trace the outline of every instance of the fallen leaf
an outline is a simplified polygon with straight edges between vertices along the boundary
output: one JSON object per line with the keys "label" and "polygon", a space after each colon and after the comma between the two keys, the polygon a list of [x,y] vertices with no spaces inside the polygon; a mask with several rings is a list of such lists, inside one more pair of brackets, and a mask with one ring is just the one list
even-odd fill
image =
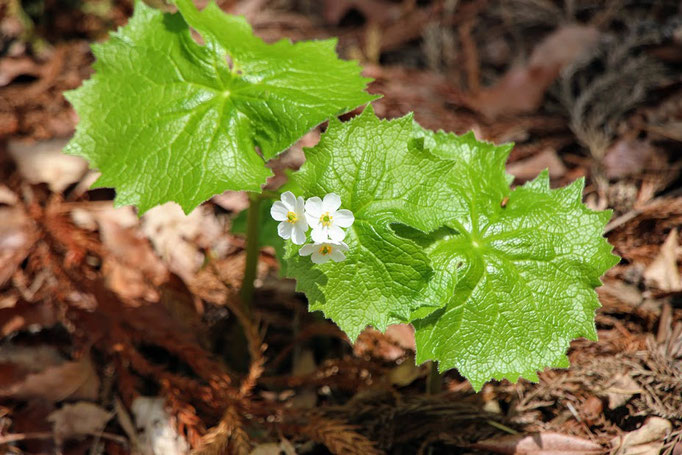
{"label": "fallen leaf", "polygon": [[31,183],[47,183],[51,191],[61,193],[70,185],[80,180],[86,173],[88,169],[87,161],[82,158],[63,154],[62,150],[69,140],[63,139],[53,139],[47,141],[35,143],[25,143],[14,140],[9,142],[8,147],[9,153],[17,164],[19,172]]}
{"label": "fallen leaf", "polygon": [[672,424],[667,420],[657,417],[649,417],[642,427],[634,431],[618,436],[612,440],[613,455],[658,455],[661,451],[665,439],[672,430]]}
{"label": "fallen leaf", "polygon": [[620,373],[613,380],[605,391],[606,395],[608,398],[608,407],[613,410],[627,403],[633,395],[641,393],[642,390],[638,383],[629,375]]}
{"label": "fallen leaf", "polygon": [[603,404],[601,399],[595,396],[589,396],[582,404],[581,409],[581,413],[584,417],[586,421],[591,422],[595,421],[600,417],[603,411]]}
{"label": "fallen leaf", "polygon": [[485,440],[474,443],[471,447],[477,449],[502,454],[565,455],[580,455],[601,454],[605,452],[600,445],[588,440],[577,437],[551,432],[513,435],[504,436],[497,438]]}
{"label": "fallen leaf", "polygon": [[529,158],[514,162],[507,166],[507,171],[519,180],[530,180],[535,178],[543,170],[548,169],[551,178],[561,178],[566,172],[566,168],[554,149],[547,149]]}
{"label": "fallen leaf", "polygon": [[72,215],[72,219],[80,226],[84,228],[92,228],[95,224],[99,229],[101,239],[110,254],[103,256],[102,272],[106,278],[107,286],[123,298],[132,299],[143,298],[149,301],[157,301],[159,297],[157,287],[168,278],[168,270],[154,252],[147,238],[144,237],[138,228],[139,220],[131,207],[114,208],[110,203],[105,206],[97,206],[84,212],[82,211]]}
{"label": "fallen leaf", "polygon": [[229,244],[222,225],[211,211],[209,207],[201,206],[192,211],[189,215],[185,215],[180,206],[174,203],[168,203],[156,207],[146,212],[142,220],[142,231],[149,239],[160,256],[167,264],[169,269],[181,277],[187,282],[191,280],[204,262],[205,256],[201,249],[213,249],[218,257],[226,250]]}
{"label": "fallen leaf", "polygon": [[0,185],[0,204],[13,205],[17,204],[18,200],[18,196],[14,192],[4,185]]}
{"label": "fallen leaf", "polygon": [[249,204],[248,196],[246,192],[236,191],[226,191],[213,197],[212,200],[218,206],[232,213],[238,213],[248,208]]}
{"label": "fallen leaf", "polygon": [[600,34],[596,27],[570,24],[557,29],[536,46],[526,66],[511,68],[495,85],[463,97],[463,101],[471,108],[492,119],[505,115],[534,112],[541,106],[546,91],[553,82],[559,75],[562,69],[573,62],[576,58],[597,44]]}
{"label": "fallen leaf", "polygon": [[639,174],[650,159],[654,152],[654,149],[650,143],[644,141],[624,138],[618,141],[609,148],[606,153],[602,163],[606,177],[610,179],[616,179]]}
{"label": "fallen leaf", "polygon": [[[14,356],[9,359],[6,358],[1,368],[3,375],[0,380],[3,385],[0,389],[0,397],[10,397],[16,399],[31,399],[38,398],[53,402],[61,401],[67,398],[89,400],[97,400],[99,389],[99,379],[88,355],[74,361],[53,360],[45,366],[44,362],[36,362],[30,350],[19,356]],[[17,374],[12,377],[6,377],[9,371],[17,371],[17,368],[29,374]],[[36,351],[42,356],[43,351]],[[36,367],[41,369],[36,371]]]}
{"label": "fallen leaf", "polygon": [[51,413],[48,417],[48,421],[52,423],[55,442],[61,446],[66,440],[81,438],[90,435],[96,435],[102,432],[113,414],[92,403],[86,402],[78,402],[74,404],[66,404],[60,409]]}
{"label": "fallen leaf", "polygon": [[648,285],[666,292],[676,292],[682,290],[682,280],[677,265],[677,257],[679,249],[678,238],[678,232],[675,227],[670,232],[654,261],[645,269],[643,276]]}
{"label": "fallen leaf", "polygon": [[0,87],[8,85],[16,78],[23,75],[37,77],[42,74],[42,69],[40,64],[36,63],[33,59],[26,57],[22,57],[18,58],[6,58],[0,59]]}
{"label": "fallen leaf", "polygon": [[31,240],[33,236],[32,225],[30,221],[23,211],[17,208],[5,207],[0,207],[0,286],[4,285],[14,273],[16,269],[26,257],[32,244]]}

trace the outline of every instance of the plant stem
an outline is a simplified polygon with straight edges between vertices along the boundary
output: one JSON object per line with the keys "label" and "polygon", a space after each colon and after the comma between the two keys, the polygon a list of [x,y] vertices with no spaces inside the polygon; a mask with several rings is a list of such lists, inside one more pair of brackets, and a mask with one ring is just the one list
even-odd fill
{"label": "plant stem", "polygon": [[241,298],[245,311],[249,314],[254,291],[254,281],[256,277],[259,254],[259,245],[260,205],[262,200],[259,194],[249,193],[249,198],[250,204],[247,213],[247,226],[246,235],[247,239],[246,248],[246,260],[241,292]]}
{"label": "plant stem", "polygon": [[426,387],[426,393],[429,395],[436,395],[442,391],[442,385],[443,375],[438,370],[438,365],[436,361],[431,361],[429,368],[429,374],[427,378]]}

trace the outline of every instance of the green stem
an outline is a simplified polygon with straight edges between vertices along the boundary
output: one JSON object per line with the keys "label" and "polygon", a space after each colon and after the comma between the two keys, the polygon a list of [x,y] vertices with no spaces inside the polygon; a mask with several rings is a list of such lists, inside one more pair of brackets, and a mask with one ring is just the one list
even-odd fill
{"label": "green stem", "polygon": [[247,228],[246,235],[247,239],[246,248],[246,261],[241,291],[241,298],[245,309],[249,314],[254,291],[254,280],[256,279],[258,262],[260,249],[258,240],[259,236],[260,214],[260,205],[262,200],[259,194],[249,193],[250,204],[247,213]]}
{"label": "green stem", "polygon": [[443,375],[438,370],[438,365],[436,361],[431,361],[429,367],[429,374],[427,378],[426,387],[426,393],[429,395],[434,395],[438,394],[442,391],[442,387]]}

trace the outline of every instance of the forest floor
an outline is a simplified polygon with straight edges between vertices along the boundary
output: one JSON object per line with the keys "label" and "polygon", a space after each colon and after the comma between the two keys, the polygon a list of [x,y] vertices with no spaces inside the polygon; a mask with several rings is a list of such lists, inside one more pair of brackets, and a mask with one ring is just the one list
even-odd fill
{"label": "forest floor", "polygon": [[[262,248],[253,313],[247,317],[235,303],[245,259],[244,238],[230,230],[234,219],[249,204],[244,193],[226,193],[215,197],[186,217],[173,204],[159,207],[138,218],[132,207],[112,208],[112,190],[88,190],[96,175],[81,159],[60,154],[78,120],[61,92],[78,87],[92,73],[89,43],[106,39],[108,31],[124,24],[134,8],[131,0],[1,0],[0,11],[0,453],[127,454],[235,453],[240,454],[430,454],[451,453],[682,454],[682,285],[679,236],[682,219],[682,6],[675,1],[491,0],[251,0],[218,2],[226,11],[245,15],[265,40],[339,37],[340,56],[359,60],[373,81],[369,91],[384,95],[374,106],[378,115],[391,118],[413,111],[422,126],[460,133],[473,130],[478,138],[500,143],[516,142],[507,166],[519,185],[548,167],[554,187],[586,176],[585,203],[592,208],[615,210],[605,234],[622,261],[607,273],[598,292],[603,307],[597,312],[598,342],[574,340],[569,351],[571,368],[543,371],[538,382],[490,382],[477,394],[455,370],[444,374],[442,394],[426,394],[427,366],[414,366],[414,339],[410,326],[393,326],[384,334],[368,328],[353,345],[334,324],[307,310],[304,296],[294,293],[294,282],[280,278],[273,248]],[[272,189],[284,182],[283,170],[303,163],[302,146],[314,145],[321,131],[318,127],[276,161]]]}

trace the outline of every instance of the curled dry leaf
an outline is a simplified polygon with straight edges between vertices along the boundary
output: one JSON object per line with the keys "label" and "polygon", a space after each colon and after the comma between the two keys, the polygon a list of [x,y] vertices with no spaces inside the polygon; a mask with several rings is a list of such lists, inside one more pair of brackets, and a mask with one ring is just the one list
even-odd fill
{"label": "curled dry leaf", "polygon": [[551,178],[561,178],[566,172],[566,168],[554,149],[547,149],[527,159],[515,162],[507,166],[507,171],[519,180],[530,180],[535,178],[543,170],[548,169]]}
{"label": "curled dry leaf", "polygon": [[647,284],[666,292],[676,292],[682,290],[682,280],[677,265],[677,258],[679,249],[678,238],[678,232],[676,228],[671,230],[654,261],[648,266],[644,272],[644,278]]}
{"label": "curled dry leaf", "polygon": [[60,409],[51,413],[47,418],[53,425],[54,440],[61,446],[65,441],[90,435],[96,435],[102,432],[113,414],[92,403],[86,402],[80,402],[73,404],[66,404]]}
{"label": "curled dry leaf", "polygon": [[[93,400],[97,399],[100,384],[99,379],[90,359],[87,355],[78,360],[72,361],[66,361],[60,357],[51,354],[43,349],[37,350],[33,348],[15,348],[11,350],[5,348],[0,359],[0,369],[6,373],[2,376],[2,387],[0,387],[0,397],[11,397],[15,399],[42,399],[53,402],[57,402],[67,398],[76,399]],[[43,360],[36,363],[36,358]]]}
{"label": "curled dry leaf", "polygon": [[613,410],[627,403],[633,395],[641,393],[642,390],[638,383],[628,374],[619,373],[614,379],[605,391],[608,401],[608,407]]}
{"label": "curled dry leaf", "polygon": [[660,453],[664,443],[664,440],[672,430],[672,424],[667,420],[657,417],[649,417],[643,426],[636,430],[617,437],[612,440],[613,451],[614,455],[656,455]]}
{"label": "curled dry leaf", "polygon": [[0,207],[0,286],[4,285],[10,278],[18,266],[26,257],[31,246],[32,230],[30,221],[23,211],[17,208],[7,207]]}
{"label": "curled dry leaf", "polygon": [[534,455],[550,454],[555,455],[559,455],[564,454],[569,455],[595,455],[604,453],[603,449],[600,445],[588,440],[577,437],[551,432],[511,435],[504,436],[497,438],[482,441],[472,444],[471,448],[502,454],[519,455],[523,454]]}
{"label": "curled dry leaf", "polygon": [[0,59],[0,87],[3,87],[9,84],[18,77],[24,75],[37,77],[41,75],[42,71],[41,65],[31,58],[27,57],[21,57],[17,58],[6,58]]}
{"label": "curled dry leaf", "polygon": [[82,158],[63,154],[62,150],[68,141],[63,139],[54,139],[30,144],[17,141],[9,141],[8,150],[17,165],[20,173],[31,183],[47,183],[52,192],[61,193],[70,185],[80,180],[86,173],[88,169],[87,161]]}
{"label": "curled dry leaf", "polygon": [[209,207],[201,206],[192,211],[189,215],[185,215],[180,206],[174,203],[167,203],[149,210],[142,219],[142,230],[152,243],[155,249],[168,266],[170,270],[189,282],[204,262],[204,255],[201,249],[213,249],[219,257],[226,250],[228,246],[223,226],[211,212]]}
{"label": "curled dry leaf", "polygon": [[605,174],[609,179],[616,179],[638,174],[642,172],[644,167],[653,155],[654,149],[650,143],[644,141],[624,138],[619,140],[608,149],[602,162]]}
{"label": "curled dry leaf", "polygon": [[101,239],[109,254],[103,257],[103,273],[107,281],[107,286],[123,298],[143,298],[149,301],[158,301],[158,292],[156,288],[166,280],[168,276],[167,269],[154,252],[150,244],[138,229],[139,221],[131,206],[115,208],[108,204],[85,210],[80,210],[72,212],[72,218],[77,225],[86,229],[99,229]]}
{"label": "curled dry leaf", "polygon": [[534,50],[527,65],[523,67],[515,67],[509,70],[496,85],[467,96],[463,99],[469,107],[480,112],[490,119],[500,117],[498,116],[535,112],[541,105],[546,91],[563,69],[583,53],[592,48],[597,44],[601,33],[594,27],[575,24],[570,24],[561,27],[545,38]]}

